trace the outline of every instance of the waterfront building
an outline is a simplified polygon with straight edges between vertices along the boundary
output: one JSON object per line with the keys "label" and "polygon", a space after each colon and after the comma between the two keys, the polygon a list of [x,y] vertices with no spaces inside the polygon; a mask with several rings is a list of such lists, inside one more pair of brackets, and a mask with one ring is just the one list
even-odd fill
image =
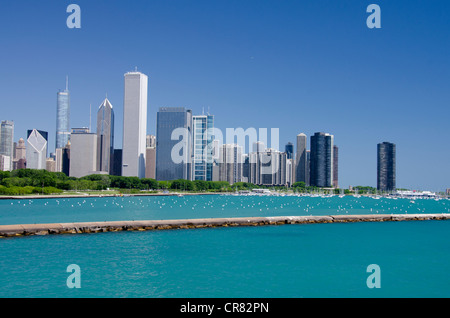
{"label": "waterfront building", "polygon": [[75,128],[71,130],[70,153],[70,159],[69,176],[79,178],[87,175],[99,173],[96,171],[97,163],[97,135],[94,133],[90,133],[89,128]]}
{"label": "waterfront building", "polygon": [[65,90],[57,92],[57,99],[56,122],[56,143],[55,148],[61,148],[65,147],[70,139],[70,94],[68,88],[68,78],[66,78],[66,86]]}
{"label": "waterfront building", "polygon": [[114,114],[113,107],[107,98],[106,98],[99,107],[97,114],[97,163],[96,170],[105,172],[109,174],[111,173],[113,168],[114,150]]}
{"label": "waterfront building", "polygon": [[311,136],[310,170],[310,185],[318,187],[333,187],[333,146],[334,136],[330,134],[326,133],[319,132]]}
{"label": "waterfront building", "polygon": [[48,144],[48,132],[40,130],[34,129],[27,131],[26,154],[26,167],[29,169],[46,169],[47,148]]}
{"label": "waterfront building", "polygon": [[14,121],[5,120],[0,123],[0,154],[4,156],[3,161],[7,160],[10,162],[5,163],[4,166],[5,171],[11,171],[13,167],[13,162],[14,142],[13,137],[14,139]]}
{"label": "waterfront building", "polygon": [[333,147],[333,186],[334,188],[338,188],[338,152],[339,150],[337,146],[335,144]]}
{"label": "waterfront building", "polygon": [[392,143],[388,142],[382,142],[377,145],[377,189],[380,191],[391,191],[396,189],[396,145]]}
{"label": "waterfront building", "polygon": [[193,123],[192,125],[193,129],[193,156],[192,161],[193,175],[193,180],[197,180],[212,181],[213,148],[213,143],[214,137],[213,133],[214,125],[214,115],[197,115],[192,117]]}
{"label": "waterfront building", "polygon": [[296,138],[296,150],[294,166],[294,178],[295,182],[305,182],[307,185],[307,160],[306,156],[307,146],[307,136],[303,133],[299,133]]}
{"label": "waterfront building", "polygon": [[[286,170],[287,168],[287,154],[274,149],[269,148],[262,151],[253,152],[249,154],[249,182],[255,184],[259,185],[274,186],[278,185],[287,186],[287,179],[288,175]],[[253,149],[261,150],[260,146]]]}
{"label": "waterfront building", "polygon": [[193,123],[192,116],[192,111],[183,107],[160,107],[157,114],[156,149],[156,180],[171,180],[182,179],[191,180],[192,173],[191,169],[192,153],[192,127]]}
{"label": "waterfront building", "polygon": [[135,176],[141,178],[145,178],[145,169],[147,117],[147,104],[148,76],[142,73],[137,71],[133,72],[129,72],[124,75],[124,98],[123,121],[123,136],[122,159],[122,176]]}
{"label": "waterfront building", "polygon": [[228,181],[231,185],[237,182],[241,182],[243,175],[243,160],[242,147],[236,144],[223,144],[219,150],[219,181]]}

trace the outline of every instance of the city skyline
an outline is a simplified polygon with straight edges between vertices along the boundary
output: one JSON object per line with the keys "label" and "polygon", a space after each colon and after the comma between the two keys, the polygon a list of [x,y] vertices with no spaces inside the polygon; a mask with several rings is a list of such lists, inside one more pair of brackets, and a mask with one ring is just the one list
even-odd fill
{"label": "city skyline", "polygon": [[[0,53],[2,60],[8,61],[0,78],[2,119],[15,122],[15,141],[25,137],[26,130],[34,128],[50,132],[48,146],[54,145],[55,92],[68,74],[71,81],[71,127],[89,126],[89,104],[102,100],[106,92],[117,111],[117,123],[122,119],[123,84],[122,75],[136,66],[150,77],[147,134],[156,134],[156,113],[160,106],[184,106],[199,115],[205,106],[215,115],[215,127],[223,130],[227,127],[280,128],[280,148],[288,142],[296,143],[295,136],[303,131],[308,137],[321,130],[336,136],[339,146],[339,186],[376,185],[376,144],[389,140],[397,145],[397,187],[441,191],[448,187],[450,150],[441,146],[442,139],[429,136],[445,136],[450,96],[447,87],[449,77],[448,52],[449,22],[440,13],[449,9],[449,4],[443,1],[426,4],[415,1],[408,2],[408,13],[421,19],[422,23],[413,24],[403,15],[405,3],[379,1],[383,14],[383,27],[379,30],[369,30],[365,25],[365,5],[344,1],[345,6],[329,3],[306,4],[287,1],[283,4],[222,2],[212,4],[201,1],[191,3],[188,7],[180,2],[177,10],[165,4],[135,4],[128,6],[109,6],[100,1],[96,3],[80,3],[83,13],[83,24],[81,30],[70,30],[64,24],[66,16],[64,4],[54,5],[29,3],[25,11],[22,5],[12,3],[0,14],[2,26],[12,31],[4,37],[6,50]],[[104,11],[112,17],[123,17],[107,30],[94,18]],[[46,20],[24,29],[24,21],[33,21],[36,12],[45,13]],[[105,43],[109,46],[108,54],[101,53],[101,59],[91,48]],[[121,148],[121,127],[117,124],[115,147]],[[33,85],[24,87],[18,74],[26,74]],[[148,44],[136,41],[144,32],[148,32]],[[139,7],[140,15],[132,19],[126,15]],[[6,12],[20,12],[24,17],[19,21]],[[57,47],[63,42],[67,45],[63,52]],[[426,151],[417,148],[417,144],[425,145]],[[128,22],[139,21],[139,26]],[[428,35],[439,34],[439,38]]]}

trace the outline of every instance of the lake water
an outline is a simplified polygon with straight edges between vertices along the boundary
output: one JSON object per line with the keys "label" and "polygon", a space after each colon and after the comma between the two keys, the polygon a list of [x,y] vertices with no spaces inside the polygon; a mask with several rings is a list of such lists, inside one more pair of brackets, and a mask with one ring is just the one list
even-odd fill
{"label": "lake water", "polygon": [[[450,297],[450,246],[449,241],[450,221],[404,221],[400,222],[377,222],[314,224],[156,231],[36,236],[0,239],[0,297],[259,297]],[[0,200],[0,224],[147,219],[166,219],[243,216],[358,214],[395,213],[449,213],[449,200],[415,200],[415,204],[407,200],[359,198],[260,197],[208,196],[186,196],[182,197],[142,197],[33,200]],[[65,270],[69,264],[77,264],[80,268],[81,288],[68,288],[66,282],[69,275]],[[366,268],[371,264],[378,264],[380,288],[369,288],[366,281],[370,274]]]}

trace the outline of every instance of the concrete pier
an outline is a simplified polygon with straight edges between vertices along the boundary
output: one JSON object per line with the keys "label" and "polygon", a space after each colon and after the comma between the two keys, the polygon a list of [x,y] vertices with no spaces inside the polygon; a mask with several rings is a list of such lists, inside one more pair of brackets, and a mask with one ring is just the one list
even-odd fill
{"label": "concrete pier", "polygon": [[137,231],[156,230],[179,229],[238,226],[254,226],[271,225],[294,224],[323,223],[364,222],[401,221],[424,220],[450,220],[450,214],[372,214],[370,215],[340,215],[318,216],[290,216],[256,217],[216,218],[165,220],[117,221],[64,223],[34,224],[0,225],[0,238],[34,235],[66,234],[89,233],[125,231]]}

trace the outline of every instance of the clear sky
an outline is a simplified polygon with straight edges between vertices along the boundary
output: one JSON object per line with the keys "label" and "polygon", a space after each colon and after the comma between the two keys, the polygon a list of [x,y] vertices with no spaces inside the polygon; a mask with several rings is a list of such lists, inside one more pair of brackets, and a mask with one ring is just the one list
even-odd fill
{"label": "clear sky", "polygon": [[[26,130],[34,128],[49,131],[49,150],[54,151],[56,123],[56,92],[65,87],[65,76],[69,75],[69,89],[71,93],[71,127],[89,126],[89,106],[92,104],[92,123],[94,128],[96,110],[107,94],[114,108],[116,117],[115,147],[122,148],[123,74],[136,68],[149,76],[148,113],[148,133],[155,134],[157,108],[164,106],[183,106],[192,109],[194,114],[201,114],[203,108],[215,116],[215,125],[224,131],[228,128],[280,128],[280,148],[290,141],[295,144],[295,136],[302,132],[310,136],[318,131],[332,133],[339,148],[339,182],[341,187],[352,185],[376,185],[376,147],[379,142],[388,141],[397,144],[397,186],[412,189],[441,191],[450,187],[450,144],[449,140],[450,98],[450,1],[312,0],[170,0],[148,1],[55,0],[51,1],[3,1],[0,5],[0,120],[15,120],[15,140],[26,137]],[[366,7],[373,2],[381,7],[381,29],[368,29]],[[68,29],[66,8],[73,2],[81,7],[81,29]]]}

